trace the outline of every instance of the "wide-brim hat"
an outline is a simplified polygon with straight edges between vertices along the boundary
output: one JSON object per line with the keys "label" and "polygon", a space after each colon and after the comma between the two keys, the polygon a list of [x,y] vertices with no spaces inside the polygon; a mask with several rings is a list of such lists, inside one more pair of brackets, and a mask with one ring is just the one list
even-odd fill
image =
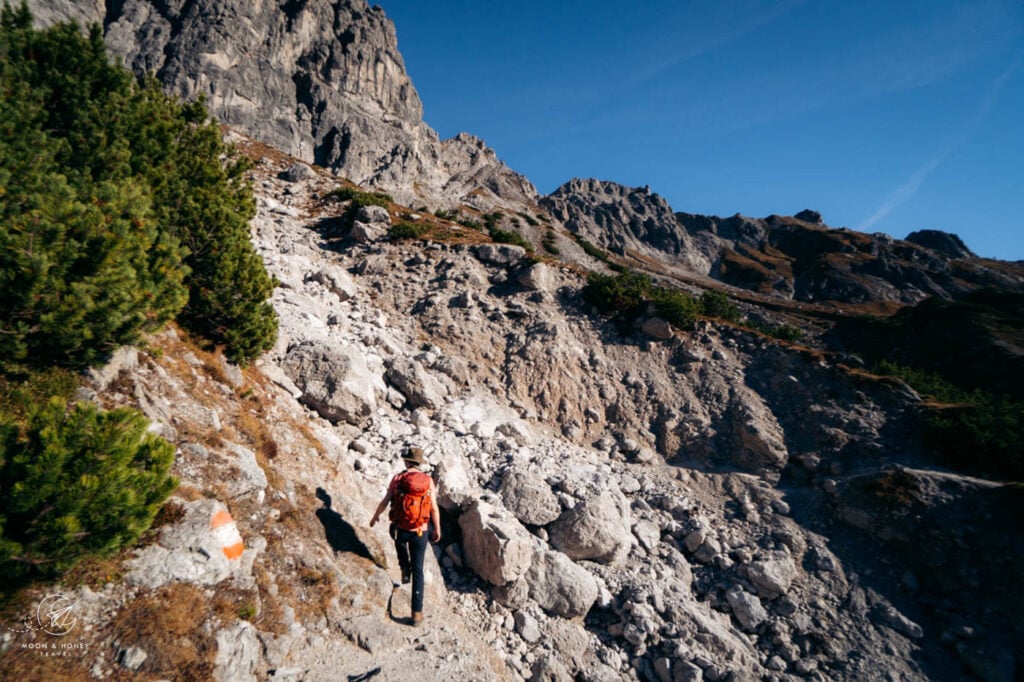
{"label": "wide-brim hat", "polygon": [[410,446],[403,452],[402,459],[407,462],[411,462],[420,465],[424,465],[426,462],[424,451],[420,447],[414,446]]}

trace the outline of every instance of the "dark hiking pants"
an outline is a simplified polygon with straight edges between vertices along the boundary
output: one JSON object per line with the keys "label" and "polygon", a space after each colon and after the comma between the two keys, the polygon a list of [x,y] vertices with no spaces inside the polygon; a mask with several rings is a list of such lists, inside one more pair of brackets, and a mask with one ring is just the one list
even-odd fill
{"label": "dark hiking pants", "polygon": [[404,575],[411,572],[412,584],[412,612],[422,612],[423,608],[424,588],[424,556],[428,545],[430,529],[426,530],[419,534],[414,531],[396,529],[395,537],[395,546],[400,568]]}

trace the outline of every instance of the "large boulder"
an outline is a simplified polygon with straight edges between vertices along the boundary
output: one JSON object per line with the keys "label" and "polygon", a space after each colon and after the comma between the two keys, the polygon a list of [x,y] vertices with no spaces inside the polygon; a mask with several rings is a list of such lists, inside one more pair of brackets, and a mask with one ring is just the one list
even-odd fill
{"label": "large boulder", "polygon": [[659,317],[652,317],[644,320],[641,324],[641,330],[650,337],[660,340],[669,340],[673,338],[674,332],[669,322],[663,318]]}
{"label": "large boulder", "polygon": [[461,516],[459,522],[463,537],[463,548],[466,564],[481,577],[497,587],[518,579],[529,568],[533,555],[532,540],[530,535],[508,511],[480,499]]}
{"label": "large boulder", "polygon": [[481,491],[471,480],[466,468],[465,460],[461,453],[455,452],[445,452],[440,456],[440,460],[435,468],[434,475],[436,483],[439,507],[448,511],[455,511],[467,508],[480,497]]}
{"label": "large boulder", "polygon": [[920,245],[938,252],[952,259],[960,259],[976,257],[974,253],[967,247],[958,235],[938,230],[925,229],[912,232],[906,237],[906,241]]}
{"label": "large boulder", "polygon": [[585,495],[574,507],[563,512],[550,528],[550,541],[552,546],[575,560],[590,560],[601,563],[616,563],[628,554],[632,540],[629,503],[618,489],[606,488]]}
{"label": "large boulder", "polygon": [[380,225],[375,225],[356,220],[353,222],[348,234],[349,238],[358,243],[363,244],[377,241],[381,239],[387,234],[387,230]]}
{"label": "large boulder", "polygon": [[783,552],[775,552],[771,557],[753,562],[746,567],[747,576],[756,588],[759,596],[766,599],[773,599],[788,592],[796,574],[796,567],[792,557]]}
{"label": "large boulder", "polygon": [[726,593],[728,605],[745,631],[751,632],[755,631],[761,623],[769,617],[767,613],[757,596],[747,593],[740,586],[735,586]]}
{"label": "large boulder", "polygon": [[391,363],[385,375],[388,382],[404,395],[410,407],[435,410],[441,407],[448,395],[448,389],[443,383],[428,371],[418,361],[406,358],[399,358]]}
{"label": "large boulder", "polygon": [[549,266],[542,262],[537,262],[523,269],[517,276],[517,281],[523,286],[528,289],[538,291],[552,291],[556,286],[556,279],[554,274]]}
{"label": "large boulder", "polygon": [[525,248],[516,245],[496,243],[485,243],[476,245],[472,249],[473,254],[482,262],[494,265],[503,266],[513,266],[522,261],[526,254]]}
{"label": "large boulder", "polygon": [[564,554],[555,551],[537,552],[523,579],[527,582],[529,597],[549,613],[568,618],[583,616],[588,612],[599,596],[599,588],[596,580],[586,569],[573,562]]}
{"label": "large boulder", "polygon": [[545,525],[557,519],[561,512],[561,507],[556,496],[544,478],[538,474],[509,467],[503,475],[499,491],[506,507],[523,523],[533,525]]}
{"label": "large boulder", "polygon": [[342,268],[334,265],[327,265],[307,277],[307,280],[319,283],[330,291],[342,302],[352,299],[357,295],[358,288],[352,276]]}
{"label": "large boulder", "polygon": [[300,402],[310,407],[323,417],[333,422],[345,422],[358,426],[364,425],[377,408],[378,398],[386,395],[386,387],[381,376],[371,370],[364,357],[354,349],[346,347],[328,347],[308,340],[290,348],[282,363],[283,369],[301,391]]}
{"label": "large boulder", "polygon": [[373,205],[367,205],[359,208],[356,214],[356,220],[371,225],[383,225],[385,228],[391,225],[391,220],[390,215],[387,209],[381,206]]}

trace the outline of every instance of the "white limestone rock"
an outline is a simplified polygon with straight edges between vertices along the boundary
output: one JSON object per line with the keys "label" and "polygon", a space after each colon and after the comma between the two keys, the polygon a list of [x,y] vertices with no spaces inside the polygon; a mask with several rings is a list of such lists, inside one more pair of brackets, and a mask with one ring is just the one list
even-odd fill
{"label": "white limestone rock", "polygon": [[337,297],[340,302],[345,302],[355,297],[358,293],[358,286],[350,274],[342,268],[332,265],[325,265],[306,279],[321,284]]}
{"label": "white limestone rock", "polygon": [[535,472],[509,468],[503,475],[499,491],[505,506],[524,524],[543,526],[557,519],[562,510],[556,496],[544,478]]}
{"label": "white limestone rock", "polygon": [[602,563],[616,563],[625,557],[631,545],[632,535],[630,526],[631,514],[628,502],[618,489],[606,488],[586,494],[582,500],[571,509],[565,510],[549,529],[551,545],[574,560],[586,559]]}
{"label": "white limestone rock", "polygon": [[769,616],[757,596],[750,594],[737,585],[727,592],[726,597],[729,605],[737,619],[746,631],[754,632]]}
{"label": "white limestone rock", "polygon": [[564,618],[575,618],[585,615],[598,598],[599,590],[596,580],[586,569],[570,560],[566,555],[555,551],[536,552],[528,570],[522,579],[527,583],[529,597],[546,611]]}
{"label": "white limestone rock", "polygon": [[362,354],[353,348],[342,346],[330,347],[313,342],[303,342],[289,350],[282,364],[284,370],[302,392],[300,401],[313,409],[321,416],[333,422],[345,422],[358,426],[364,424],[377,409],[378,401],[386,396],[387,390],[382,376],[372,371]]}
{"label": "white limestone rock", "polygon": [[530,535],[508,511],[480,500],[460,516],[459,524],[463,534],[463,548],[466,564],[480,576],[492,584],[498,586],[514,581],[524,574],[531,564],[534,552]]}

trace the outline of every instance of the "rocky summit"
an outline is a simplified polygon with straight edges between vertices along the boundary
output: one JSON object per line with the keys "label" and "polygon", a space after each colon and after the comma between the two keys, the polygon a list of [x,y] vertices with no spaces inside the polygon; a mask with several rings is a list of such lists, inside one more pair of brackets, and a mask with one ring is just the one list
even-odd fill
{"label": "rocky summit", "polygon": [[28,3],[41,25],[67,20],[100,24],[111,55],[140,75],[152,73],[173,93],[192,100],[203,95],[212,113],[222,122],[305,161],[335,170],[357,183],[384,187],[407,205],[455,206],[464,203],[482,208],[534,200],[537,192],[528,180],[507,168],[483,142],[467,134],[443,141],[422,119],[422,103],[406,72],[393,25],[380,8],[359,0],[324,0],[197,2],[162,2],[143,0],[107,3],[85,3],[66,0],[34,0]]}
{"label": "rocky summit", "polygon": [[[943,460],[926,427],[931,417],[957,409],[872,370],[867,360],[882,332],[860,326],[866,313],[879,315],[894,349],[919,355],[918,340],[897,335],[925,298],[955,310],[983,304],[971,296],[997,287],[975,328],[1007,363],[1020,363],[1019,307],[1022,265],[977,259],[952,235],[917,233],[904,241],[829,228],[814,210],[759,219],[679,214],[655,193],[594,180],[574,180],[544,199],[471,134],[442,141],[424,124],[388,18],[361,0],[77,3],[37,0],[30,4],[39,21],[86,20],[100,23],[112,54],[187,98],[205,94],[236,148],[250,157],[257,205],[251,240],[278,284],[271,300],[280,322],[276,346],[244,369],[170,325],[86,375],[77,397],[104,407],[135,406],[177,450],[173,472],[181,483],[140,545],[51,585],[31,587],[5,610],[0,645],[8,665],[26,679],[435,680],[725,681],[1018,679],[1024,669],[1024,551],[1016,525],[1024,505],[1018,468],[993,473],[975,452],[966,463]],[[387,528],[368,524],[407,446],[423,446],[438,490],[443,539],[427,553],[425,624],[410,628],[410,590],[402,584]],[[664,288],[730,302],[688,325],[674,324],[655,303],[604,315],[590,293],[595,273],[609,278],[632,269]],[[42,628],[21,628],[57,592],[78,618],[65,656],[40,656],[55,639]],[[393,192],[359,208],[352,182]],[[432,215],[419,202],[456,211]]]}

